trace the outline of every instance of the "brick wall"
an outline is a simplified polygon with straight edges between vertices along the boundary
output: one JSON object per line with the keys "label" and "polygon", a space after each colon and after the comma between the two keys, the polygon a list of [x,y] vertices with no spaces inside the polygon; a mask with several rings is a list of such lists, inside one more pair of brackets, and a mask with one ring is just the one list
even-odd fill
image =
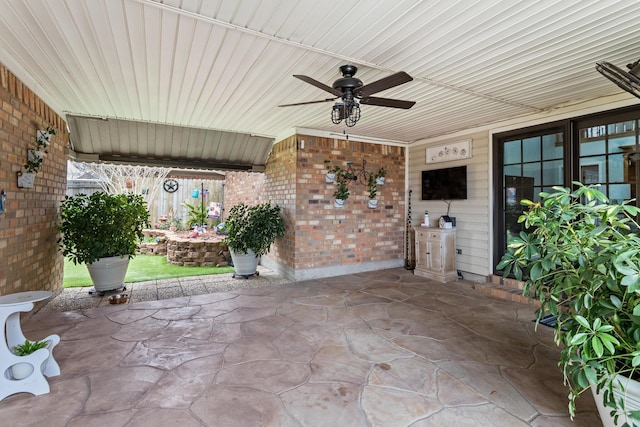
{"label": "brick wall", "polygon": [[264,194],[264,185],[265,177],[264,173],[248,172],[226,172],[224,191],[224,200],[223,204],[224,212],[224,218],[233,205],[244,203],[248,205],[252,205],[261,203],[266,200]]}
{"label": "brick wall", "polygon": [[297,167],[296,137],[292,136],[275,144],[266,163],[265,172],[265,198],[280,206],[285,225],[285,236],[276,240],[268,256],[291,269],[295,269],[295,255],[297,246],[295,221],[297,212],[297,182],[299,178]]}
{"label": "brick wall", "polygon": [[[68,139],[65,122],[4,66],[0,63],[0,145],[2,153],[0,157],[0,189],[6,193],[5,211],[0,218],[0,295],[26,291],[41,290],[58,291],[61,287],[63,271],[63,259],[57,248],[57,220],[60,201],[64,198],[66,182],[66,158],[64,152]],[[34,188],[17,188],[17,173],[21,171],[27,159],[27,150],[35,147],[36,130],[44,129],[48,126],[55,128],[57,134],[52,136],[42,167],[36,176]]]}
{"label": "brick wall", "polygon": [[[285,222],[286,234],[273,245],[267,257],[275,262],[267,265],[295,278],[331,276],[351,272],[372,270],[403,264],[405,243],[404,239],[405,227],[405,149],[401,147],[303,135],[296,135],[275,144],[267,161],[264,174],[233,172],[227,174],[225,186],[225,206],[227,210],[237,203],[255,204],[269,200],[281,206]],[[366,172],[375,173],[381,166],[387,170],[385,184],[378,187],[378,209],[368,209],[368,186],[362,183],[350,183],[350,195],[343,208],[334,208],[333,196],[336,186],[325,182],[326,160],[345,169],[350,161],[356,171],[362,170],[364,160]],[[314,271],[310,276],[306,271]]]}
{"label": "brick wall", "polygon": [[[361,263],[379,264],[385,261],[401,260],[404,256],[405,205],[404,190],[404,180],[405,172],[403,147],[367,143],[347,140],[298,135],[295,231],[295,268],[299,270],[332,267],[337,274],[345,270],[339,268]],[[352,162],[354,170],[361,171],[365,160],[365,171],[375,173],[382,165],[387,171],[385,184],[378,187],[378,209],[367,208],[368,186],[357,183],[349,184],[350,194],[343,208],[333,208],[333,195],[336,185],[325,183],[325,159],[331,163],[347,169],[347,162]]]}

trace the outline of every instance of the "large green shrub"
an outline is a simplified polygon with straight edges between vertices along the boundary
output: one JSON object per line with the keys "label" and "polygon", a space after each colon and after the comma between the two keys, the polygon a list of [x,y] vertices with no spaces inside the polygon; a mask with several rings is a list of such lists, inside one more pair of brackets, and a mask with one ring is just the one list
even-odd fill
{"label": "large green shrub", "polygon": [[637,378],[640,364],[640,240],[636,218],[640,210],[629,202],[611,204],[606,196],[594,186],[586,186],[574,181],[575,190],[554,186],[555,193],[540,193],[540,202],[523,200],[522,204],[527,208],[517,220],[527,228],[508,243],[508,251],[496,267],[508,275],[512,272],[517,280],[526,280],[523,293],[538,300],[541,305],[537,313],[538,321],[549,313],[556,316],[555,337],[557,345],[561,347],[560,365],[569,391],[569,408],[572,418],[575,413],[575,398],[594,384],[603,391],[605,405],[628,421],[640,422],[640,413],[625,411],[624,402],[615,399],[612,389],[617,374],[627,377]]}
{"label": "large green shrub", "polygon": [[61,223],[58,230],[63,234],[58,243],[65,257],[69,257],[74,264],[81,263],[91,264],[101,258],[115,256],[135,255],[138,242],[144,237],[142,231],[149,226],[149,216],[144,199],[140,195],[128,194],[111,195],[104,192],[97,192],[91,195],[81,194],[72,197],[66,196],[60,207]]}
{"label": "large green shrub", "polygon": [[228,233],[223,242],[225,243],[237,253],[246,253],[250,249],[258,256],[263,255],[269,251],[270,247],[277,237],[282,237],[285,232],[284,221],[280,214],[281,208],[277,205],[272,205],[268,202],[262,204],[251,206],[242,203],[232,207],[225,221],[224,231]]}

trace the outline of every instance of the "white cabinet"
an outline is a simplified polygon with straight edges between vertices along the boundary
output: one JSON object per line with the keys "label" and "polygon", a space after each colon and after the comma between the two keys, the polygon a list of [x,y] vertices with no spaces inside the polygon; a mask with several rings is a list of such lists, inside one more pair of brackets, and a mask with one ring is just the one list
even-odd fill
{"label": "white cabinet", "polygon": [[425,227],[415,227],[415,245],[416,265],[413,274],[444,283],[457,280],[458,276],[456,268],[455,241],[455,229],[445,229]]}

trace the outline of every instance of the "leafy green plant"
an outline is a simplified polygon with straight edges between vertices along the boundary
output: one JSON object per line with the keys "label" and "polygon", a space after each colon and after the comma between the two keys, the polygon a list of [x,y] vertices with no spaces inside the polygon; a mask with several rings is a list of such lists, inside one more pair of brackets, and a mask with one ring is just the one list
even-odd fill
{"label": "leafy green plant", "polygon": [[35,139],[35,149],[28,150],[27,163],[23,165],[27,172],[36,174],[42,165],[44,158],[42,153],[48,153],[46,148],[50,143],[50,136],[56,134],[56,130],[48,125],[45,131],[37,131],[37,135]]}
{"label": "leafy green plant", "polygon": [[20,344],[13,347],[13,353],[18,356],[25,356],[31,354],[40,349],[46,347],[49,343],[49,341],[36,341],[32,342],[28,340],[25,340],[24,344]]}
{"label": "leafy green plant", "polygon": [[336,177],[335,181],[337,188],[333,195],[335,199],[347,200],[350,194],[348,186],[348,182],[352,180],[354,176],[352,172],[343,169],[338,166],[334,166],[332,170],[336,172]]}
{"label": "leafy green plant", "polygon": [[622,416],[640,423],[640,412],[625,411],[624,400],[615,398],[613,390],[617,374],[633,378],[637,377],[640,360],[640,239],[637,234],[638,226],[635,220],[640,210],[629,201],[618,204],[610,204],[608,198],[594,186],[586,186],[574,181],[575,190],[554,186],[554,193],[540,193],[540,202],[523,200],[521,204],[527,208],[517,220],[527,228],[508,242],[508,251],[497,266],[506,276],[512,273],[517,280],[525,280],[523,294],[539,300],[541,306],[537,311],[538,322],[549,313],[558,317],[554,331],[556,344],[561,347],[560,365],[569,393],[569,413],[575,416],[575,399],[594,383],[603,395],[605,407],[609,407],[616,418]]}
{"label": "leafy green plant", "polygon": [[142,230],[149,226],[149,214],[146,207],[146,203],[141,195],[129,194],[110,195],[104,192],[97,192],[91,195],[81,194],[72,197],[66,196],[60,206],[61,223],[59,227],[62,237],[58,240],[58,244],[63,254],[76,264],[81,263],[90,264],[101,258],[116,256],[134,256],[138,242],[142,240],[144,236]]}
{"label": "leafy green plant", "polygon": [[271,201],[253,206],[249,206],[243,203],[233,206],[230,210],[225,222],[224,231],[229,233],[222,241],[236,252],[247,254],[248,250],[252,250],[257,256],[263,255],[269,251],[270,247],[276,238],[284,236],[285,230],[284,221],[280,214],[281,210],[280,206],[276,205],[271,205]]}
{"label": "leafy green plant", "polygon": [[369,175],[368,182],[368,186],[369,200],[370,198],[372,200],[376,198],[377,194],[377,190],[376,177],[372,175]]}
{"label": "leafy green plant", "polygon": [[376,178],[382,178],[386,177],[387,172],[385,168],[384,167],[380,167],[382,168],[379,168],[376,174]]}
{"label": "leafy green plant", "polygon": [[190,226],[207,224],[207,210],[205,206],[201,203],[197,205],[192,205],[186,202],[181,203],[188,208],[188,217],[187,221]]}

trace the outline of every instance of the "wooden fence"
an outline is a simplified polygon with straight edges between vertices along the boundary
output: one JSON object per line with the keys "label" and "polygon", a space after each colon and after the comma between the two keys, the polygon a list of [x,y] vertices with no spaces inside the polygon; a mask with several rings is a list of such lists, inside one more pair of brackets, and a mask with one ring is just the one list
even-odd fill
{"label": "wooden fence", "polygon": [[[188,217],[188,208],[181,204],[184,202],[195,206],[204,201],[205,207],[208,207],[210,203],[220,203],[221,207],[224,199],[224,181],[220,180],[179,178],[174,178],[178,183],[178,188],[175,192],[170,193],[161,188],[156,193],[155,200],[148,200],[147,203],[150,214],[150,221],[153,226],[159,223],[159,218],[164,217],[170,217],[172,212],[174,218],[178,218],[185,224]],[[89,194],[102,190],[100,183],[96,180],[79,179],[77,180],[69,180],[67,186],[66,195],[71,196],[82,193]],[[197,190],[197,198],[194,198],[196,192],[193,190]]]}

